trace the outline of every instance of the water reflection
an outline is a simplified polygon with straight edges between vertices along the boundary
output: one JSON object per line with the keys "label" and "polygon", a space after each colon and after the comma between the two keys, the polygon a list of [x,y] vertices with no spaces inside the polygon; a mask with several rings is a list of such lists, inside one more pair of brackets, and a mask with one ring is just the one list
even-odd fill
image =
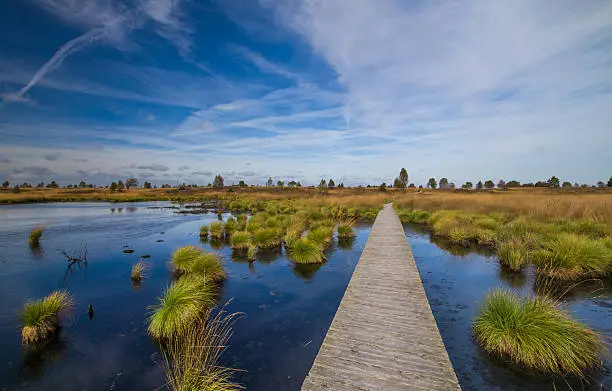
{"label": "water reflection", "polygon": [[261,248],[257,250],[256,257],[256,261],[266,264],[272,263],[278,259],[281,255],[282,251],[280,247],[276,247],[274,248]]}
{"label": "water reflection", "polygon": [[126,211],[130,213],[133,213],[137,211],[137,207],[131,206],[130,206],[126,208]]}
{"label": "water reflection", "polygon": [[294,275],[300,278],[305,280],[310,281],[319,270],[325,263],[320,263],[318,264],[294,264],[293,271]]}
{"label": "water reflection", "polygon": [[67,347],[67,343],[61,338],[61,329],[46,341],[41,343],[25,346],[24,349],[20,369],[20,371],[30,377],[38,379],[45,373],[45,367],[51,364],[58,362]]}
{"label": "water reflection", "polygon": [[517,288],[522,288],[525,284],[527,280],[527,276],[525,271],[518,271],[520,272],[513,271],[504,265],[500,265],[499,270],[499,279],[507,283],[510,287]]}
{"label": "water reflection", "polygon": [[355,242],[355,237],[340,237],[342,238],[338,238],[338,247],[341,249],[348,250],[352,249],[353,246]]}

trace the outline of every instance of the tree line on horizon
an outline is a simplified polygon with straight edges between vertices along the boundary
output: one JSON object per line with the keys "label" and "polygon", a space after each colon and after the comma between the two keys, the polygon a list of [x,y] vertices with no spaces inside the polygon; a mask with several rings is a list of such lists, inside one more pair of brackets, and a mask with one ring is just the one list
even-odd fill
{"label": "tree line on horizon", "polygon": [[[500,179],[497,183],[490,179],[484,181],[480,180],[475,184],[468,180],[459,187],[462,189],[500,189],[524,187],[555,188],[588,188],[595,187],[599,188],[612,187],[612,176],[607,182],[599,181],[594,185],[574,183],[567,181],[561,182],[558,177],[554,176],[545,181],[522,183],[516,180],[505,181]],[[111,182],[108,186],[96,186],[83,180],[78,184],[69,184],[62,187],[67,189],[92,188],[107,188],[112,192],[119,192],[139,187],[139,182],[137,178],[131,177],[124,181],[120,180]],[[398,176],[394,179],[393,184],[388,185],[384,182],[379,185],[367,185],[366,188],[378,187],[381,191],[390,188],[404,189],[417,187],[414,183],[409,183],[408,171],[402,167]],[[456,184],[445,177],[441,178],[438,183],[435,177],[429,178],[425,186],[431,189],[457,189]],[[48,183],[40,182],[34,186],[26,182],[13,185],[12,190],[17,192],[22,188],[62,188],[56,181],[52,180]],[[292,180],[287,182],[278,179],[276,184],[271,176],[265,183],[266,187],[281,187],[298,188],[303,186],[299,181]],[[344,183],[337,184],[331,177],[327,182],[323,177],[317,187],[322,190],[346,188]],[[208,183],[207,187],[219,189],[226,187],[222,176],[218,173],[214,178],[212,183]],[[183,183],[175,186],[165,183],[159,188],[175,188],[184,189],[188,187],[201,187],[197,184],[189,184]],[[145,180],[141,187],[147,189],[155,189],[159,187]],[[241,180],[236,184],[230,186],[245,187],[249,186],[244,180]],[[5,190],[12,186],[6,179],[1,186]],[[422,189],[424,185],[419,185],[418,188]],[[364,188],[360,184],[357,188]]]}

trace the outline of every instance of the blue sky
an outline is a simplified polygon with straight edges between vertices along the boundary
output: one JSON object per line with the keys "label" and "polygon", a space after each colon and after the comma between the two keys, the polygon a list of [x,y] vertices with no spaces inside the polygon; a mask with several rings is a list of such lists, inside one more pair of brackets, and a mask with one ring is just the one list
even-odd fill
{"label": "blue sky", "polygon": [[269,177],[317,184],[322,176],[353,185],[392,181],[402,166],[407,168],[411,182],[424,184],[430,176],[460,183],[482,179],[532,181],[556,175],[565,181],[594,183],[611,177],[612,167],[612,2],[597,0],[431,1],[415,0],[8,0],[0,3],[0,177],[15,182],[58,181],[65,184],[83,180],[99,184],[130,176],[159,183],[208,183],[217,172],[229,182],[263,183]]}

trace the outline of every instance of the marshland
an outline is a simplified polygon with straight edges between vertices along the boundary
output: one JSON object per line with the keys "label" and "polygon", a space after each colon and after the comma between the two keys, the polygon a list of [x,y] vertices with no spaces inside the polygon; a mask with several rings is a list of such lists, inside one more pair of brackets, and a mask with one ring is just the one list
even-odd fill
{"label": "marshland", "polygon": [[[392,202],[402,222],[443,340],[462,388],[524,390],[555,389],[609,389],[612,385],[612,362],[608,353],[612,311],[612,193],[602,190],[568,191],[547,189],[476,191],[345,189],[322,192],[317,189],[255,191],[237,188],[230,192],[210,189],[163,189],[116,194],[103,191],[70,195],[81,202],[58,203],[59,189],[33,193],[21,201],[44,200],[48,202],[0,206],[1,228],[0,282],[4,304],[0,318],[0,372],[1,386],[11,389],[153,389],[210,388],[213,383],[220,389],[298,390],[316,355],[368,237],[373,219],[384,203]],[[58,295],[63,299],[42,322],[33,308]],[[224,349],[194,349],[202,339]],[[30,329],[38,320],[42,326],[36,334]],[[11,192],[11,203],[19,202]]]}

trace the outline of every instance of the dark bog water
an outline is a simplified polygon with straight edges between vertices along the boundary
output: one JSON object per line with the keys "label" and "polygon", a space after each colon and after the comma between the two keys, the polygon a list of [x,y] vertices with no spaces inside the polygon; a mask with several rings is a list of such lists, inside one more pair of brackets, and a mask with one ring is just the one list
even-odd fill
{"label": "dark bog water", "polygon": [[[483,354],[473,339],[471,324],[479,309],[479,305],[487,292],[498,287],[517,289],[526,294],[533,294],[534,278],[533,271],[528,270],[519,275],[505,272],[500,266],[497,257],[446,245],[442,242],[433,243],[428,235],[419,227],[405,225],[405,231],[413,252],[432,310],[459,381],[464,390],[553,390],[552,380],[529,376],[519,371],[513,370]],[[569,292],[564,301],[568,308],[575,318],[604,333],[608,338],[612,337],[612,285],[609,280],[582,284]],[[604,370],[595,376],[595,382],[590,385],[572,383],[571,387],[575,390],[587,389],[592,390],[612,390],[612,361],[607,356]],[[557,379],[554,384],[557,390],[570,389],[563,380]]]}
{"label": "dark bog water", "polygon": [[[153,304],[172,277],[168,264],[171,253],[176,247],[199,243],[199,227],[217,219],[216,215],[176,215],[174,209],[162,209],[168,203],[111,204],[101,203],[73,203],[0,206],[0,390],[152,390],[165,384],[157,347],[146,334],[147,306]],[[352,243],[343,243],[328,252],[328,262],[318,266],[294,266],[281,251],[261,253],[253,265],[233,255],[227,246],[212,249],[223,254],[228,275],[222,290],[221,304],[233,299],[226,310],[244,314],[235,327],[230,349],[225,354],[225,364],[245,370],[236,378],[250,390],[297,390],[308,371],[328,328],[368,236],[370,226],[357,226],[357,236]],[[18,312],[26,300],[44,297],[53,289],[68,288],[77,302],[76,308],[65,322],[58,338],[39,351],[28,350],[21,346]],[[130,280],[130,266],[146,255],[149,263],[148,277],[137,287]],[[87,247],[87,266],[67,268],[67,263],[57,250],[76,251]],[[32,252],[26,243],[30,229],[41,224],[45,226],[40,251]],[[89,304],[93,304],[94,314],[90,320],[87,311]],[[202,247],[212,250],[207,242]]]}

